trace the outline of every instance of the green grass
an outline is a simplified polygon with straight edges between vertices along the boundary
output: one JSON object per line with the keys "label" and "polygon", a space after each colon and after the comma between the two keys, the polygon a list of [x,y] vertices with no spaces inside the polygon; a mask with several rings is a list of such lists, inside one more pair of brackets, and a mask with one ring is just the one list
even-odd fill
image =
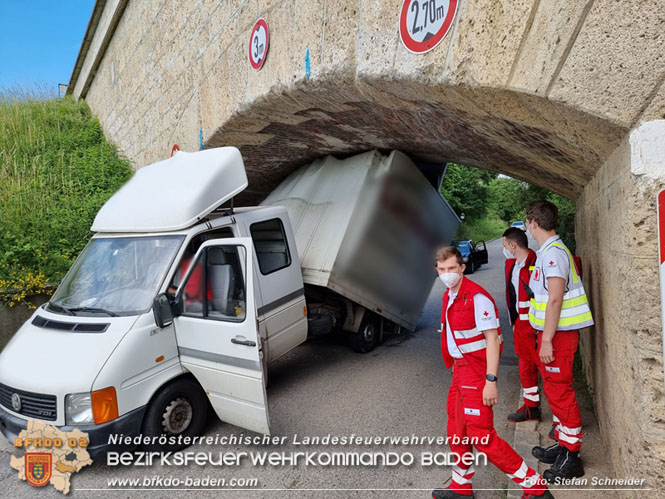
{"label": "green grass", "polygon": [[456,239],[471,239],[475,241],[482,240],[487,241],[501,236],[508,227],[507,223],[495,217],[488,217],[476,220],[465,220],[460,226],[457,232]]}
{"label": "green grass", "polygon": [[0,291],[13,291],[16,299],[21,291],[31,291],[59,281],[89,238],[89,229],[96,213],[102,205],[132,174],[131,166],[105,138],[99,124],[83,101],[76,102],[71,99],[57,99],[38,91],[0,90]]}

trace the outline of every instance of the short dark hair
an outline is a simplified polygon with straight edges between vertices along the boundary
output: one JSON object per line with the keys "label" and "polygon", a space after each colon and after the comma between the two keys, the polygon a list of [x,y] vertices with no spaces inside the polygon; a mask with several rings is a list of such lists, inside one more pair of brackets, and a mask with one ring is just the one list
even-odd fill
{"label": "short dark hair", "polygon": [[517,227],[510,227],[504,232],[502,237],[505,237],[508,241],[515,242],[519,247],[524,248],[528,248],[528,240],[525,232]]}
{"label": "short dark hair", "polygon": [[551,202],[543,200],[538,200],[530,203],[526,209],[526,216],[527,220],[534,221],[543,229],[547,231],[555,230],[558,222],[558,208]]}
{"label": "short dark hair", "polygon": [[454,256],[460,266],[464,264],[462,255],[456,247],[452,246],[446,246],[438,249],[435,254],[435,261],[437,262],[441,261],[442,262]]}

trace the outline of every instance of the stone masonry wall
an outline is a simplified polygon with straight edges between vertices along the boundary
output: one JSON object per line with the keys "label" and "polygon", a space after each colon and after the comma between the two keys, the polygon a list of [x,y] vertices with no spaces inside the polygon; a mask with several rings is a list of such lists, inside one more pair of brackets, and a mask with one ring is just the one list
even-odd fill
{"label": "stone masonry wall", "polygon": [[663,369],[663,356],[658,263],[656,204],[657,192],[664,187],[665,121],[647,123],[660,135],[660,164],[654,168],[654,158],[641,153],[644,146],[639,129],[626,138],[608,159],[577,200],[576,238],[578,250],[583,262],[585,287],[589,290],[596,327],[583,331],[581,342],[586,375],[594,395],[595,407],[602,433],[611,443],[611,457],[619,473],[648,479],[648,486],[661,491],[665,488],[665,407]]}

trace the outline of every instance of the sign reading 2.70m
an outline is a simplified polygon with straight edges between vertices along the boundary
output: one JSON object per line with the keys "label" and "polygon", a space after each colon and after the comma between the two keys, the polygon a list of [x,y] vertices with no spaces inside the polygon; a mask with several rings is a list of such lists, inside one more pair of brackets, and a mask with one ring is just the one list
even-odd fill
{"label": "sign reading 2.70m", "polygon": [[404,0],[400,16],[400,37],[405,47],[413,53],[425,53],[436,47],[443,39],[452,25],[457,8],[458,0]]}

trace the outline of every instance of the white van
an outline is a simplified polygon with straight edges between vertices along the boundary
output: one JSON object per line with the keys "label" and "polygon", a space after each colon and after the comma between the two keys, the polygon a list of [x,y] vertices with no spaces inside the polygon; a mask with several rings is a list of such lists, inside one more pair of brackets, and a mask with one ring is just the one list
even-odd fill
{"label": "white van", "polygon": [[[75,427],[89,434],[89,451],[93,457],[109,449],[108,434],[194,436],[202,431],[210,405],[221,420],[260,433],[270,434],[265,377],[266,365],[308,339],[308,308],[316,302],[317,318],[327,310],[330,325],[343,326],[364,338],[360,346],[376,345],[377,328],[414,325],[424,302],[405,309],[380,303],[367,292],[355,289],[353,299],[343,296],[331,279],[329,295],[322,300],[321,269],[314,286],[306,286],[287,207],[219,208],[249,185],[239,150],[227,147],[191,153],[178,152],[171,158],[141,169],[101,209],[92,225],[93,236],[51,298],[15,334],[0,355],[0,430],[11,442],[32,418],[69,430]],[[365,172],[379,171],[381,156],[371,153],[372,167]],[[306,288],[317,298],[306,301]],[[328,300],[333,292],[337,300]]]}

